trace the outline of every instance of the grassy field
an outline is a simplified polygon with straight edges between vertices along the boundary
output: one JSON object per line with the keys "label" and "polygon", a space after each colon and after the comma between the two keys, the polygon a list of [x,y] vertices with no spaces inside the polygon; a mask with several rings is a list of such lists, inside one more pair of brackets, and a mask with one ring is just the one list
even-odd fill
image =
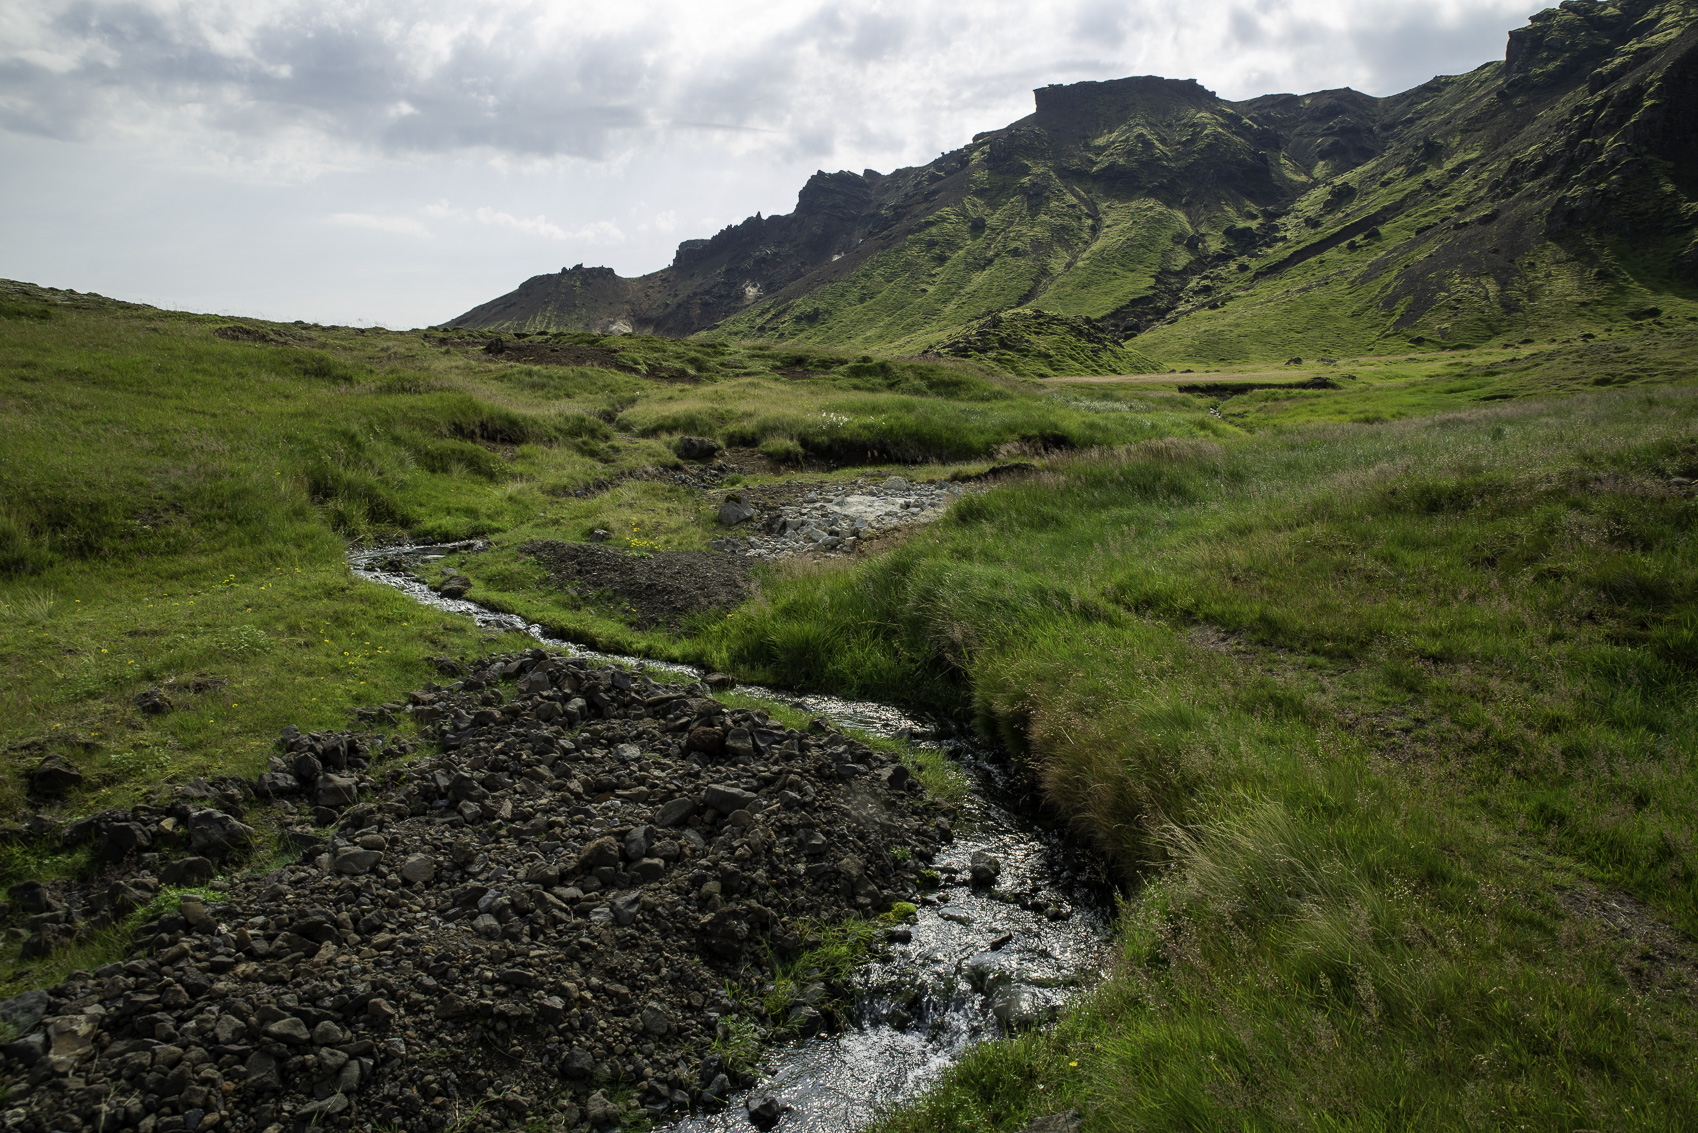
{"label": "grassy field", "polygon": [[1143,883],[1122,916],[1120,967],[1090,1005],[1054,1032],[980,1050],[892,1128],[1018,1129],[1028,1117],[1078,1104],[1092,1128],[1397,1128],[1678,1128],[1692,1122],[1692,1008],[1698,875],[1693,843],[1695,618],[1692,478],[1698,477],[1698,397],[1690,387],[1496,405],[1384,425],[1328,425],[1223,446],[1169,441],[1053,464],[1045,477],[958,505],[951,520],[873,564],[797,579],[719,631],[716,660],[874,695],[913,696],[965,706],[1040,769],[1050,804]]}
{"label": "grassy field", "polygon": [[[761,346],[597,339],[627,370],[516,364],[434,336],[252,323],[235,339],[227,321],[15,286],[0,305],[0,651],[4,810],[23,813],[22,777],[47,750],[65,753],[89,778],[63,814],[121,804],[197,774],[256,771],[280,726],[346,727],[350,707],[392,701],[435,674],[429,658],[514,646],[348,576],[348,541],[489,536],[493,549],[462,564],[499,603],[606,645],[715,664],[745,677],[959,712],[1038,770],[1050,806],[1114,863],[1127,883],[1112,974],[1054,1029],[980,1047],[888,1128],[1019,1130],[1032,1116],[1079,1107],[1089,1128],[1666,1129],[1697,1125],[1698,845],[1694,845],[1698,571],[1692,539],[1698,459],[1694,332],[1645,324],[1602,339],[1294,365],[1291,379],[1327,375],[1337,389],[1182,392],[1231,373],[1046,385],[975,367]],[[678,433],[708,434],[771,460],[751,481],[827,481],[894,468],[929,476],[1012,447],[1049,452],[1036,475],[960,501],[945,519],[878,556],[767,571],[748,604],[677,634],[644,629],[551,592],[516,548],[531,537],[578,539],[599,525],[653,550],[701,548],[713,532],[707,500],[685,486],[621,474],[680,466],[669,445]],[[27,840],[0,853],[6,882],[83,867]],[[179,710],[144,717],[131,698],[158,685]]]}

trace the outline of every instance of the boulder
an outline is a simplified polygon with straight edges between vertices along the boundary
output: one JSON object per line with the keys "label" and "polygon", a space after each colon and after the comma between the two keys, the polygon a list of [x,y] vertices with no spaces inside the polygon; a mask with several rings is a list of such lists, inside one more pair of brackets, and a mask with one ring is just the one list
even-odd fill
{"label": "boulder", "polygon": [[46,1053],[48,1042],[46,1032],[36,1032],[0,1046],[0,1055],[18,1065],[25,1067],[33,1067]]}
{"label": "boulder", "polygon": [[754,509],[739,496],[730,496],[723,500],[718,510],[718,520],[723,526],[732,527],[752,519],[756,514]]}
{"label": "boulder", "polygon": [[337,808],[354,805],[358,799],[358,784],[356,779],[348,776],[329,774],[320,777],[317,788],[316,797],[319,806]]}
{"label": "boulder", "polygon": [[84,784],[84,776],[79,770],[60,755],[50,754],[43,758],[29,775],[29,790],[32,795],[44,798],[58,797]]}
{"label": "boulder", "polygon": [[639,1019],[642,1028],[647,1034],[655,1036],[663,1036],[669,1032],[671,1025],[670,1017],[664,1007],[658,1004],[652,1003],[644,1008],[640,1014]]}
{"label": "boulder", "polygon": [[991,997],[991,1008],[994,1015],[1010,1030],[1028,1029],[1043,1022],[1047,1013],[1045,1003],[1034,989],[1021,984],[1009,984],[998,989]]}
{"label": "boulder", "polygon": [[621,926],[631,925],[641,910],[642,894],[634,892],[617,894],[608,904],[612,912],[614,921]]}
{"label": "boulder", "polygon": [[609,1098],[604,1090],[597,1090],[589,1096],[585,1104],[584,1111],[592,1128],[619,1124],[623,1116],[623,1110]]}
{"label": "boulder", "polygon": [[691,436],[681,436],[673,440],[672,449],[681,459],[695,461],[704,461],[712,459],[722,451],[722,446],[716,439]]}
{"label": "boulder", "polygon": [[49,1021],[47,1028],[48,1056],[55,1073],[66,1073],[93,1053],[95,1040],[104,1016],[78,1015],[60,1015]]}
{"label": "boulder", "polygon": [[198,854],[213,859],[218,859],[251,846],[255,836],[255,829],[242,823],[228,814],[214,809],[191,810],[187,825],[190,835],[191,848]]}
{"label": "boulder", "polygon": [[162,884],[174,886],[201,886],[211,881],[216,875],[216,866],[209,858],[201,856],[189,856],[170,863],[161,869],[159,877]]}
{"label": "boulder", "polygon": [[594,1057],[586,1050],[575,1047],[563,1057],[560,1067],[560,1073],[566,1078],[582,1080],[589,1077],[593,1074],[595,1067]]}
{"label": "boulder", "polygon": [[976,886],[987,886],[993,884],[1000,875],[1002,868],[1000,860],[986,852],[975,850],[970,857],[969,867],[972,884]]}
{"label": "boulder", "polygon": [[436,1018],[447,1020],[463,1018],[476,1012],[475,1005],[467,1001],[462,997],[452,992],[439,999],[435,1009]]}
{"label": "boulder", "polygon": [[107,825],[97,854],[102,861],[110,863],[117,862],[148,849],[152,840],[147,828],[138,823],[124,822]]}
{"label": "boulder", "polygon": [[578,867],[580,871],[588,871],[604,867],[614,867],[620,864],[620,845],[611,837],[605,836],[594,840],[585,846],[579,854]]}
{"label": "boulder", "polygon": [[993,996],[1002,988],[1014,983],[1015,961],[1006,953],[986,951],[974,954],[961,963],[961,971],[973,988],[983,994]]}
{"label": "boulder", "polygon": [[723,814],[728,814],[738,810],[747,810],[756,800],[757,796],[743,789],[723,784],[711,784],[706,788],[704,800],[706,806]]}
{"label": "boulder", "polygon": [[703,726],[692,728],[686,736],[685,749],[711,756],[716,756],[724,749],[725,733],[719,728]]}
{"label": "boulder", "polygon": [[359,848],[350,848],[339,851],[334,860],[334,869],[339,873],[350,875],[361,875],[367,873],[383,856],[382,851]]}
{"label": "boulder", "polygon": [[694,800],[687,798],[678,798],[665,803],[654,813],[654,825],[665,827],[675,827],[683,824],[698,810]]}
{"label": "boulder", "polygon": [[771,1096],[757,1098],[750,1098],[748,1113],[749,1121],[762,1133],[766,1133],[777,1125],[783,1114],[789,1107],[784,1106],[775,1098]]}
{"label": "boulder", "polygon": [[170,712],[174,706],[171,700],[163,693],[162,689],[155,687],[137,693],[133,699],[135,706],[146,715],[160,715]]}
{"label": "boulder", "polygon": [[255,782],[254,793],[261,798],[271,798],[298,793],[302,785],[295,775],[285,772],[269,772],[259,775]]}
{"label": "boulder", "polygon": [[50,1003],[50,996],[45,990],[32,990],[0,1002],[0,1024],[15,1034],[22,1034],[33,1030],[46,1014]]}
{"label": "boulder", "polygon": [[263,1033],[266,1038],[296,1045],[307,1045],[310,1041],[310,1033],[306,1025],[301,1019],[291,1016],[285,1016],[264,1026]]}

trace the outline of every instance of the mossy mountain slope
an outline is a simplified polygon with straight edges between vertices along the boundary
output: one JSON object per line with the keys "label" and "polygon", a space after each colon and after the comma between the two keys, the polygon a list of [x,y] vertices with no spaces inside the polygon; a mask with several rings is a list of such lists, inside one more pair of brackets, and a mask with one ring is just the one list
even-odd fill
{"label": "mossy mountain slope", "polygon": [[1194,82],[1148,77],[1040,88],[1034,114],[916,169],[815,174],[789,216],[754,217],[707,240],[685,241],[671,267],[633,281],[583,267],[540,278],[453,321],[461,325],[519,330],[630,329],[666,334],[715,333],[918,353],[973,337],[969,329],[1001,311],[1025,307],[1089,320],[1160,363],[1276,360],[1300,350],[1345,353],[1482,343],[1496,336],[1572,330],[1579,324],[1698,312],[1698,30],[1690,4],[1649,0],[1567,0],[1511,34],[1506,59],[1381,100],[1348,89],[1227,102]]}

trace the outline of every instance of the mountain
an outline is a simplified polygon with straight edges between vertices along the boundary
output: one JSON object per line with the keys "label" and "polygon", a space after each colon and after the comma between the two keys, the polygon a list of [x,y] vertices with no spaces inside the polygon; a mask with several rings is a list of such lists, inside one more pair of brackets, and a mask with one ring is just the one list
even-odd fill
{"label": "mountain", "polygon": [[1282,360],[1288,353],[1356,353],[1478,344],[1507,335],[1562,334],[1623,319],[1698,316],[1698,14],[1688,2],[1568,0],[1511,33],[1505,59],[1383,99],[1346,89],[1227,102],[1193,81],[1147,77],[1039,88],[1033,114],[916,169],[815,174],[788,216],[752,217],[709,238],[681,243],[671,266],[634,280],[582,266],[532,280],[452,321],[451,325],[516,331],[625,330],[676,336],[705,333],[919,353],[994,338],[1005,350],[1020,321],[988,321],[1021,308],[1088,322],[1077,355],[1109,359],[1090,336],[1124,339],[1139,355],[1165,362]]}

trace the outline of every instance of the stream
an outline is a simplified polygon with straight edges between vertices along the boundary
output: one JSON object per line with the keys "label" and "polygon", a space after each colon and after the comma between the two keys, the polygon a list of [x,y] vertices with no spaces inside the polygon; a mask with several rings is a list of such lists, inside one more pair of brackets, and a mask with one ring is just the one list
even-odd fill
{"label": "stream", "polygon": [[[859,968],[852,1002],[839,1030],[771,1046],[762,1060],[759,1083],[718,1113],[695,1115],[665,1127],[683,1133],[750,1130],[746,1106],[770,1095],[788,1108],[779,1130],[848,1133],[918,1093],[976,1042],[1046,1021],[1101,969],[1108,938],[1113,891],[1063,837],[1027,816],[1009,769],[973,737],[959,735],[947,721],[921,719],[890,706],[740,684],[740,692],[824,717],[835,725],[942,749],[966,771],[973,788],[951,845],[930,864],[945,881],[941,889],[920,899],[917,918],[886,952]],[[413,569],[450,553],[478,549],[475,543],[374,548],[349,553],[349,565],[355,576],[400,590],[423,604],[464,616],[489,629],[526,633],[546,647],[594,662],[700,676],[693,667],[587,650],[517,616],[490,611],[470,600],[441,597],[411,573]],[[976,850],[1000,860],[1001,874],[992,888],[969,885],[969,862]]]}

